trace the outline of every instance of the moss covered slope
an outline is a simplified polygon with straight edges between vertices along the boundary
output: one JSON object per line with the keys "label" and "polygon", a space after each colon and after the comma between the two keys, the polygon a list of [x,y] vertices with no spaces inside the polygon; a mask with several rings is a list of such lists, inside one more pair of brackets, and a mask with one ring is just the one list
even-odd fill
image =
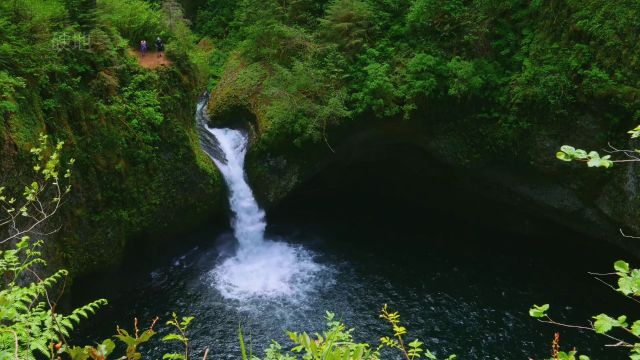
{"label": "moss covered slope", "polygon": [[[56,235],[55,247],[49,248],[49,256],[69,267],[76,275],[118,264],[129,241],[145,237],[151,246],[161,246],[163,238],[218,211],[221,204],[219,175],[211,162],[200,150],[194,121],[196,102],[203,86],[203,68],[199,66],[188,29],[163,21],[165,13],[143,1],[114,1],[36,0],[0,3],[0,150],[0,182],[17,185],[29,178],[30,148],[36,144],[39,133],[49,134],[53,138],[66,141],[64,156],[76,159],[72,197],[60,221],[62,228]],[[168,43],[167,54],[175,64],[152,71],[141,68],[128,49],[142,37],[151,42],[156,34],[163,36]]]}

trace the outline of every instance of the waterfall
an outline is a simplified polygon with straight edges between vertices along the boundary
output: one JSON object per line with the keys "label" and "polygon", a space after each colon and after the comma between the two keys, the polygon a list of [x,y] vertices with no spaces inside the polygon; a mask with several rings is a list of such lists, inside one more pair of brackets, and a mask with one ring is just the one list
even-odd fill
{"label": "waterfall", "polygon": [[221,152],[221,156],[212,158],[223,175],[229,189],[229,201],[231,209],[234,214],[233,226],[235,238],[240,242],[240,251],[246,251],[252,248],[260,246],[264,241],[264,231],[266,226],[264,210],[260,209],[246,180],[243,165],[248,141],[245,135],[238,130],[213,128],[208,130],[217,139]]}
{"label": "waterfall", "polygon": [[282,297],[296,299],[312,286],[312,278],[323,268],[313,261],[311,253],[301,247],[265,238],[266,219],[264,211],[259,207],[247,182],[244,170],[244,160],[248,145],[248,136],[240,130],[223,128],[209,128],[206,124],[203,101],[198,108],[199,126],[202,148],[213,160],[222,174],[228,187],[230,209],[233,214],[232,227],[239,246],[235,255],[222,261],[212,272],[214,284],[224,297],[241,300],[257,297]]}

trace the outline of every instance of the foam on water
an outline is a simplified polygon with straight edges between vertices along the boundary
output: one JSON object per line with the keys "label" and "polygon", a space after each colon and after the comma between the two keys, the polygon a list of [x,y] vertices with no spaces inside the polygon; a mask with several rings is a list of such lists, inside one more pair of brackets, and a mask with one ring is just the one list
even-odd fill
{"label": "foam on water", "polygon": [[239,246],[235,255],[225,260],[212,271],[215,286],[225,298],[244,300],[252,298],[284,298],[296,300],[313,288],[314,278],[323,267],[314,262],[310,252],[301,247],[292,246],[287,243],[265,239],[266,220],[264,211],[259,207],[247,182],[244,170],[244,162],[248,141],[247,136],[237,129],[206,128],[217,140],[216,151],[207,151],[223,174],[229,190],[229,203],[233,213],[232,226]]}

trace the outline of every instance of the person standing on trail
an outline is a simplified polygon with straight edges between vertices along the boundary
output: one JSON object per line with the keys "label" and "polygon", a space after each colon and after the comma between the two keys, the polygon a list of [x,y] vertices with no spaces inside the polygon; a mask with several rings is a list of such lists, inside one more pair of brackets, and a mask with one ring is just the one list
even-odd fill
{"label": "person standing on trail", "polygon": [[147,48],[147,44],[146,40],[142,40],[140,43],[140,51],[142,56],[144,56],[146,54]]}
{"label": "person standing on trail", "polygon": [[164,50],[164,44],[160,37],[157,37],[156,41],[155,42],[156,48],[158,53],[158,57],[161,57]]}

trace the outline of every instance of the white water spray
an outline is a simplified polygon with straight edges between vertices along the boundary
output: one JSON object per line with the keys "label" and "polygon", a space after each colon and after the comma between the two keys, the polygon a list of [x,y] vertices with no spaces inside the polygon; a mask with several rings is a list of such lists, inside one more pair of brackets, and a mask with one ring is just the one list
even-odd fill
{"label": "white water spray", "polygon": [[255,297],[286,297],[294,300],[312,286],[312,279],[321,267],[312,261],[310,253],[300,247],[294,247],[282,242],[271,241],[264,238],[266,224],[264,211],[259,207],[246,180],[243,166],[248,142],[247,137],[240,131],[231,129],[205,128],[217,139],[217,144],[209,144],[207,151],[222,173],[228,186],[230,206],[234,216],[232,223],[234,234],[239,243],[236,255],[225,260],[213,270],[215,286],[224,297],[242,300]]}

